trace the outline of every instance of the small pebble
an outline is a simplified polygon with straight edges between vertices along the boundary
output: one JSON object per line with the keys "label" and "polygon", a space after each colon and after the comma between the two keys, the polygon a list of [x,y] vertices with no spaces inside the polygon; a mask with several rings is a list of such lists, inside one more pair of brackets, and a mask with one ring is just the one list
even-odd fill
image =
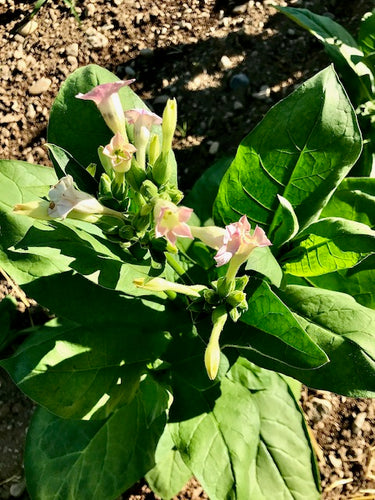
{"label": "small pebble", "polygon": [[109,42],[107,37],[92,27],[91,27],[86,30],[85,34],[87,38],[87,41],[90,47],[94,49],[99,49],[103,48],[107,46]]}
{"label": "small pebble", "polygon": [[223,70],[227,70],[231,68],[232,67],[232,63],[228,56],[224,55],[220,60],[220,68]]}
{"label": "small pebble", "polygon": [[358,435],[361,432],[367,416],[367,413],[365,412],[360,412],[356,417],[353,422],[352,429],[354,434]]}
{"label": "small pebble", "polygon": [[27,36],[34,32],[37,28],[38,27],[38,23],[34,20],[31,20],[23,26],[18,30],[18,33],[23,36]]}
{"label": "small pebble", "polygon": [[90,3],[86,6],[85,11],[86,9],[86,14],[88,17],[92,17],[95,13],[96,12],[96,8],[94,4],[92,3]]}
{"label": "small pebble", "polygon": [[154,49],[149,48],[145,48],[140,50],[140,55],[144,57],[150,57],[152,56],[154,51],[152,50]]}
{"label": "small pebble", "polygon": [[237,5],[232,9],[233,14],[243,14],[247,12],[248,4],[249,3],[243,3],[245,4]]}
{"label": "small pebble", "polygon": [[239,73],[234,75],[233,75],[230,81],[229,85],[232,90],[235,90],[248,87],[250,83],[250,81],[248,77],[243,73]]}
{"label": "small pebble", "polygon": [[67,46],[65,51],[67,56],[70,56],[77,57],[79,53],[79,48],[78,43],[73,43]]}
{"label": "small pebble", "polygon": [[42,77],[31,85],[28,90],[31,95],[39,95],[43,93],[48,90],[51,84],[52,83],[50,79],[45,77]]}
{"label": "small pebble", "polygon": [[252,94],[252,95],[254,98],[262,100],[262,99],[266,99],[270,96],[271,92],[271,89],[267,86],[265,85],[261,87],[259,91]]}
{"label": "small pebble", "polygon": [[219,147],[220,146],[219,142],[215,141],[213,141],[210,146],[209,150],[209,154],[214,155],[216,155],[218,153]]}
{"label": "small pebble", "polygon": [[25,480],[23,480],[18,483],[12,484],[10,487],[10,493],[14,498],[18,498],[21,497],[24,492],[26,488],[26,484]]}

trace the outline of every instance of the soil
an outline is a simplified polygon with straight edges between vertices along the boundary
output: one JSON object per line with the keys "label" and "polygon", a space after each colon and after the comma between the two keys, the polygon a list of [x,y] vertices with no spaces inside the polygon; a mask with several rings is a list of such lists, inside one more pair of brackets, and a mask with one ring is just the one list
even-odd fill
{"label": "soil", "polygon": [[[96,63],[114,72],[121,78],[137,78],[133,88],[159,114],[167,98],[176,96],[179,108],[179,125],[175,143],[176,154],[180,165],[180,186],[188,190],[201,172],[221,156],[235,153],[238,143],[272,105],[288,94],[300,83],[330,63],[319,43],[278,13],[270,4],[305,7],[333,18],[355,35],[362,15],[373,8],[373,0],[328,0],[324,1],[274,0],[255,1],[231,0],[83,0],[76,2],[80,25],[72,15],[63,0],[47,1],[29,24],[16,31],[34,6],[31,0],[0,0],[0,158],[18,159],[41,164],[50,164],[44,147],[49,110],[63,80],[79,66]],[[315,438],[325,500],[351,498],[375,498],[375,402],[371,400],[356,400],[304,388],[301,403]],[[0,370],[0,498],[28,498],[23,479],[22,456],[25,435],[33,405],[12,383],[4,372]],[[0,299],[10,292],[18,297],[19,310],[16,322],[23,327],[42,320],[44,313],[34,302],[27,308],[16,287],[3,279],[0,283]],[[198,483],[193,480],[176,499],[201,499],[207,497]],[[122,495],[123,499],[155,499],[143,482]]]}

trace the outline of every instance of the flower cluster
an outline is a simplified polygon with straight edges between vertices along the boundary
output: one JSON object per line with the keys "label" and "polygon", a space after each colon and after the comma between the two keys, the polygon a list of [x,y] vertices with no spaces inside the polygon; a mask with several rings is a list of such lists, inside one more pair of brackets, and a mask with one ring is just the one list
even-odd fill
{"label": "flower cluster", "polygon": [[194,211],[190,208],[178,204],[183,195],[171,181],[174,162],[172,143],[177,121],[176,100],[168,100],[162,118],[147,110],[138,108],[123,111],[118,90],[131,84],[132,80],[99,85],[85,94],[77,94],[77,98],[95,103],[108,126],[114,134],[109,143],[98,150],[104,171],[100,180],[98,198],[77,189],[70,175],[63,177],[49,190],[49,199],[17,205],[14,209],[15,213],[43,219],[66,218],[77,218],[98,224],[103,216],[115,217],[117,221],[110,233],[113,239],[116,229],[119,239],[126,242],[129,249],[134,242],[145,246],[156,239],[164,238],[167,242],[167,250],[177,252],[178,238],[197,239],[217,251],[213,258],[217,267],[228,265],[225,276],[212,283],[212,289],[202,285],[187,285],[170,282],[161,277],[149,279],[140,278],[133,281],[136,286],[154,292],[181,293],[195,300],[204,299],[211,308],[213,328],[205,356],[205,362],[209,378],[214,379],[218,372],[220,360],[219,337],[229,315],[235,322],[247,305],[244,289],[247,283],[248,277],[236,278],[241,265],[248,259],[255,248],[272,245],[263,229],[256,225],[253,231],[245,215],[224,228],[215,226],[198,227],[188,223]]}

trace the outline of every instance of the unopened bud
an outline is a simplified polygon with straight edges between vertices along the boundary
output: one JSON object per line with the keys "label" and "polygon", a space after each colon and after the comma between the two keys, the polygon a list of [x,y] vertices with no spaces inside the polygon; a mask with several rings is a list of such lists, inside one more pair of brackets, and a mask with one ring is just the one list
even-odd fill
{"label": "unopened bud", "polygon": [[162,152],[165,154],[169,152],[172,148],[172,143],[177,123],[177,103],[175,98],[171,99],[168,99],[163,114],[162,131],[163,135],[162,148]]}
{"label": "unopened bud", "polygon": [[146,198],[151,199],[157,196],[158,194],[158,189],[156,185],[151,181],[149,180],[145,180],[142,184],[140,191],[141,194]]}
{"label": "unopened bud", "polygon": [[161,186],[165,184],[170,180],[172,173],[172,165],[170,159],[170,152],[166,153],[162,152],[157,159],[152,169],[152,176],[157,185]]}
{"label": "unopened bud", "polygon": [[139,192],[140,189],[142,184],[146,178],[146,174],[144,170],[140,168],[135,158],[133,157],[130,170],[126,173],[126,180],[135,191]]}
{"label": "unopened bud", "polygon": [[155,134],[151,137],[149,148],[149,163],[153,166],[155,163],[160,154],[160,145],[159,136]]}

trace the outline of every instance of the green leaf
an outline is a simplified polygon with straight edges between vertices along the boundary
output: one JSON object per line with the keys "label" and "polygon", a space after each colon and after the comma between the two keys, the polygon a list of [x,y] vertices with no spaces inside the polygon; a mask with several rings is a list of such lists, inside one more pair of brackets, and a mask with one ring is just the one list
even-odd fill
{"label": "green leaf", "polygon": [[218,191],[221,180],[231,163],[233,158],[225,157],[218,160],[209,168],[208,168],[196,182],[191,190],[184,199],[184,205],[188,206],[194,209],[195,214],[199,217],[202,226],[212,217],[212,207]]}
{"label": "green leaf", "polygon": [[132,398],[148,363],[157,359],[167,346],[168,341],[165,334],[167,317],[161,305],[143,301],[137,298],[130,298],[97,286],[79,276],[66,273],[42,279],[25,286],[27,294],[60,316],[60,320],[54,320],[39,328],[26,340],[12,357],[1,363],[21,389],[39,403],[63,418],[104,418],[112,411]]}
{"label": "green leaf", "polygon": [[[40,408],[34,413],[28,433],[25,456],[25,469],[28,488],[31,497],[36,500],[65,500],[70,499],[91,500],[95,498],[114,500],[125,490],[131,486],[153,467],[156,446],[165,424],[165,413],[160,414],[150,423],[145,404],[142,383],[139,391],[134,399],[127,405],[122,407],[105,420],[90,422],[61,419]],[[164,408],[166,408],[166,396]]]}
{"label": "green leaf", "polygon": [[160,439],[156,451],[155,456],[156,466],[148,472],[145,477],[150,487],[154,493],[164,499],[170,499],[179,493],[191,477],[192,474],[183,461],[178,450],[176,450],[172,438],[169,425],[167,425]]}
{"label": "green leaf", "polygon": [[62,148],[53,144],[47,144],[48,149],[56,172],[59,178],[63,177],[67,175],[71,175],[80,190],[95,196],[98,190],[98,185],[93,176],[66,151]]}
{"label": "green leaf", "polygon": [[100,229],[91,224],[80,221],[68,220],[63,222],[51,221],[48,225],[37,223],[30,230],[16,247],[20,251],[35,255],[48,256],[52,248],[59,252],[57,261],[61,263],[61,270],[66,271],[72,269],[83,275],[88,279],[104,287],[121,291],[130,295],[146,295],[150,293],[136,287],[133,283],[134,278],[147,277],[150,269],[150,260],[146,259],[142,262],[138,263],[129,253],[125,253],[117,243],[113,243],[106,239]]}
{"label": "green leaf", "polygon": [[324,44],[325,50],[336,66],[338,71],[342,75],[344,83],[356,106],[361,102],[369,99],[374,91],[374,78],[370,70],[363,61],[364,54],[358,47],[357,43],[349,33],[340,25],[328,17],[315,14],[306,9],[302,9],[289,7],[276,7],[279,11],[283,13],[299,25],[308,31]]}
{"label": "green leaf", "polygon": [[[177,415],[186,415],[184,420],[171,423],[172,435],[176,446],[188,467],[198,479],[209,496],[213,500],[229,499],[246,500],[253,498],[264,500],[271,498],[278,500],[300,498],[319,499],[318,487],[312,452],[301,413],[287,385],[280,376],[260,369],[240,358],[218,386],[205,391],[199,391],[184,385],[185,398],[174,403],[178,408]],[[176,411],[172,405],[171,414],[172,421]],[[195,414],[191,415],[191,407],[195,407]]]}
{"label": "green leaf", "polygon": [[283,256],[285,272],[296,276],[307,277],[323,275],[337,270],[350,268],[362,260],[367,254],[375,251],[375,232],[366,225],[361,223],[339,218],[330,217],[318,221],[307,227],[305,231],[301,233],[302,240],[298,246]]}
{"label": "green leaf", "polygon": [[20,254],[8,249],[22,239],[34,222],[32,218],[13,214],[14,205],[36,200],[47,195],[51,186],[57,182],[56,174],[52,168],[35,165],[20,161],[0,160],[0,226],[1,230],[0,247],[0,266],[19,284],[27,283],[42,275],[53,274],[62,270],[58,257],[59,252],[52,251],[46,256],[40,256],[28,254]]}
{"label": "green leaf", "polygon": [[278,337],[284,343],[298,351],[300,355],[300,366],[304,366],[308,368],[320,366],[326,363],[328,359],[325,353],[313,342],[300,325],[288,308],[271,289],[265,281],[255,280],[251,280],[252,286],[247,288],[247,294],[249,298],[248,306],[248,310],[240,316],[241,322],[274,336]]}
{"label": "green leaf", "polygon": [[359,305],[351,296],[342,293],[326,290],[301,286],[288,286],[282,298],[295,313],[295,316],[312,340],[318,344],[328,355],[330,362],[319,368],[312,370],[301,370],[292,367],[275,359],[268,358],[263,355],[257,344],[257,339],[250,331],[248,341],[254,349],[240,352],[248,359],[259,365],[285,374],[294,377],[310,387],[334,392],[352,397],[375,397],[375,331],[374,327],[375,311]]}
{"label": "green leaf", "polygon": [[361,21],[358,36],[358,43],[360,47],[366,56],[375,54],[375,11],[365,14]]}
{"label": "green leaf", "polygon": [[272,228],[269,235],[272,240],[275,247],[282,246],[290,240],[297,234],[299,230],[299,226],[297,217],[292,206],[288,200],[282,196],[278,195],[279,202],[279,206],[277,209],[278,213],[274,220],[279,219],[279,225]]}
{"label": "green leaf", "polygon": [[214,206],[214,215],[218,221],[227,224],[238,220],[242,214],[246,214],[251,223],[260,225],[267,231],[271,225],[276,228],[281,224],[282,211],[274,213],[279,205],[277,195],[281,195],[290,202],[302,229],[318,218],[320,212],[336,188],[355,162],[361,152],[361,137],[354,111],[351,106],[332,67],[328,67],[306,82],[290,95],[271,109],[260,123],[241,143],[234,161],[224,176]]}
{"label": "green leaf", "polygon": [[283,276],[283,272],[280,266],[275,258],[272,253],[269,247],[256,247],[251,253],[249,258],[246,263],[245,269],[255,271],[263,275],[268,278],[273,285],[280,287]]}
{"label": "green leaf", "polygon": [[324,208],[321,215],[323,217],[339,217],[366,224],[372,228],[375,228],[375,178],[362,178],[345,178],[341,183],[328,203]]}
{"label": "green leaf", "polygon": [[330,290],[343,292],[352,296],[360,304],[371,309],[375,309],[375,290],[374,286],[375,278],[375,255],[370,255],[360,263],[351,269],[343,270],[317,277],[310,277],[309,281],[316,286],[321,288],[325,288]]}

